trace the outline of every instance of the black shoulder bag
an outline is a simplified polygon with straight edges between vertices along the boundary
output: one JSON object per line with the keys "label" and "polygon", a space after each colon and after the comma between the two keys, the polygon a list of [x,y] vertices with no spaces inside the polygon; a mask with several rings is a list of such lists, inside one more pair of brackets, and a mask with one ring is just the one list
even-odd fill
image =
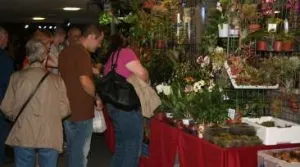
{"label": "black shoulder bag", "polygon": [[30,95],[21,108],[13,123],[14,124],[16,123],[21,114],[24,110],[30,101],[33,97],[34,95],[37,91],[40,86],[46,78],[50,73],[51,72],[47,72],[42,78],[37,85],[35,89]]}
{"label": "black shoulder bag", "polygon": [[99,81],[99,90],[97,91],[101,98],[104,102],[109,103],[115,106],[115,107],[126,111],[135,109],[139,107],[140,105],[140,101],[138,96],[132,84],[128,83],[125,77],[124,77],[117,73],[115,69],[116,69],[119,56],[120,52],[120,48],[117,53],[116,61],[114,63],[114,56],[117,52],[113,53],[111,61],[112,61],[111,71]]}

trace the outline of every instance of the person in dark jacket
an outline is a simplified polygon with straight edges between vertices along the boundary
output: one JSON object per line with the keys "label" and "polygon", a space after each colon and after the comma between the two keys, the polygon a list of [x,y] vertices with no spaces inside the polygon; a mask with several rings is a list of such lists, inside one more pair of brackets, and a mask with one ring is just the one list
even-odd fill
{"label": "person in dark jacket", "polygon": [[[7,47],[8,41],[8,33],[4,28],[0,27],[0,104],[4,97],[7,87],[9,83],[10,76],[13,72],[14,70],[14,66],[13,61],[9,55],[8,55],[4,49]],[[6,120],[4,115],[3,114],[1,110],[0,112],[0,166],[4,164],[7,160],[7,158],[5,154],[5,141],[9,133],[10,125],[9,121]]]}

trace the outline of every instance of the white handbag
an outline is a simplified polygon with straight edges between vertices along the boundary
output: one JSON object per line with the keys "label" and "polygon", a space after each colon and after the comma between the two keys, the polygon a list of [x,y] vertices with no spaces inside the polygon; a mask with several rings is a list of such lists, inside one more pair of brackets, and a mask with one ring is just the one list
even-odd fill
{"label": "white handbag", "polygon": [[101,133],[105,131],[107,129],[103,113],[103,111],[99,111],[95,109],[94,112],[95,118],[94,116],[93,123],[93,132],[96,133]]}

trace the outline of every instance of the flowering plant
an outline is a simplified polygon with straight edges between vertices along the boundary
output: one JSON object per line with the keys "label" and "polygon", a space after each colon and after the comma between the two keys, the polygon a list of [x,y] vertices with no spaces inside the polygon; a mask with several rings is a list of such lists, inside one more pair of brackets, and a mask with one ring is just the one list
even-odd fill
{"label": "flowering plant", "polygon": [[231,2],[231,0],[220,0],[218,3],[217,1],[216,10],[219,14],[220,15],[218,19],[218,24],[220,24],[222,28],[222,26],[223,24],[228,22],[228,9],[229,5]]}
{"label": "flowering plant", "polygon": [[212,56],[203,56],[201,55],[196,58],[195,61],[189,61],[182,63],[178,63],[175,65],[175,69],[172,80],[168,84],[164,83],[157,85],[156,89],[162,100],[164,108],[171,110],[174,118],[179,119],[186,118],[193,119],[202,123],[207,121],[216,123],[227,118],[227,111],[223,108],[225,107],[222,96],[222,89],[216,84],[215,75],[221,68],[224,62],[221,55],[224,55],[223,49],[218,47],[211,52],[216,55]]}

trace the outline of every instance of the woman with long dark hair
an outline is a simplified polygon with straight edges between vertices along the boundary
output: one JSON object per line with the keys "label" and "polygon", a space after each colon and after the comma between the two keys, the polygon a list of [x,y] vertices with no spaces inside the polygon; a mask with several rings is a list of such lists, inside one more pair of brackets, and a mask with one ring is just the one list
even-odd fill
{"label": "woman with long dark hair", "polygon": [[[137,167],[139,158],[141,151],[142,142],[143,134],[143,119],[140,107],[129,111],[128,110],[123,110],[111,104],[107,104],[108,111],[111,118],[113,122],[115,130],[116,144],[116,149],[115,153],[112,158],[111,167]],[[133,50],[129,48],[125,38],[121,34],[116,34],[111,37],[111,41],[108,60],[105,66],[104,71],[104,75],[106,75],[111,71],[112,63],[113,62],[117,61],[116,72],[117,73],[126,78],[130,77],[131,75],[135,75],[144,81],[148,83],[148,73],[146,69],[141,64]]]}

